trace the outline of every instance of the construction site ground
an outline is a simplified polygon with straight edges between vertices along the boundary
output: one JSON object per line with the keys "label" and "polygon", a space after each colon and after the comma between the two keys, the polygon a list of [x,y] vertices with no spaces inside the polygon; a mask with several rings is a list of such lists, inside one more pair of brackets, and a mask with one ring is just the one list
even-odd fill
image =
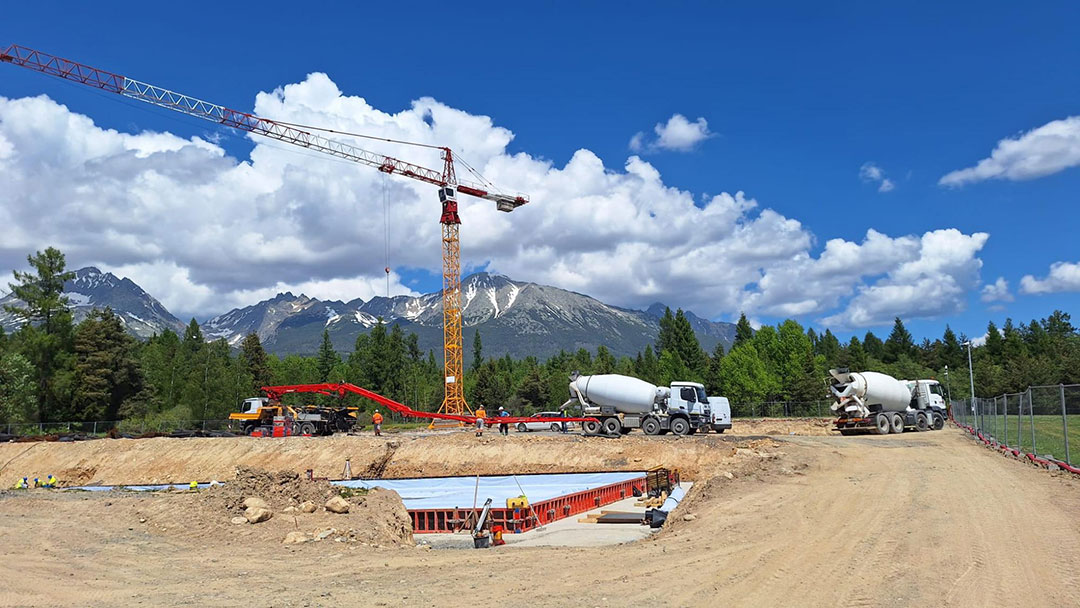
{"label": "construction site ground", "polygon": [[288,528],[311,529],[338,522],[328,513],[275,517],[265,524],[235,525],[204,507],[212,502],[199,493],[58,492],[44,489],[0,492],[0,574],[7,583],[0,592],[0,605],[293,606],[437,606],[519,604],[583,607],[636,605],[981,606],[1012,601],[1028,606],[1080,606],[1080,580],[1072,572],[1080,557],[1080,482],[1067,474],[1046,472],[986,450],[952,426],[941,432],[852,437],[828,436],[827,426],[804,422],[802,428],[753,429],[753,436],[644,437],[636,434],[619,439],[523,435],[473,437],[471,432],[409,436],[266,439],[153,439],[0,445],[0,483],[10,488],[16,474],[56,474],[68,482],[140,483],[233,478],[237,464],[337,477],[347,456],[355,474],[371,472],[393,477],[639,469],[657,464],[678,468],[695,484],[665,529],[636,542],[596,547],[508,547],[484,550],[438,551],[363,526],[370,512],[348,524],[366,540],[283,544],[280,538]]}

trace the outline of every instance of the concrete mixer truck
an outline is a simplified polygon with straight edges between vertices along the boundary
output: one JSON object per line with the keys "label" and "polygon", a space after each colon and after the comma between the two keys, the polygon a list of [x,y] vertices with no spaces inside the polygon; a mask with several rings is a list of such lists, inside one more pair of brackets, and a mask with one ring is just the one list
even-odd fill
{"label": "concrete mixer truck", "polygon": [[639,427],[646,435],[662,435],[670,432],[680,436],[707,430],[712,421],[709,399],[702,384],[693,382],[672,382],[669,387],[657,386],[637,378],[614,374],[580,376],[574,373],[569,384],[570,398],[562,408],[572,407],[576,403],[582,410],[582,416],[596,418],[597,422],[586,422],[582,424],[586,433],[603,433],[609,435],[625,434]]}
{"label": "concrete mixer truck", "polygon": [[834,401],[830,408],[837,416],[835,426],[844,435],[870,432],[879,434],[900,433],[907,429],[919,431],[939,430],[944,427],[946,412],[944,397],[939,381],[933,380],[898,380],[888,375],[875,372],[850,372],[845,369],[832,369],[830,373],[830,388]]}

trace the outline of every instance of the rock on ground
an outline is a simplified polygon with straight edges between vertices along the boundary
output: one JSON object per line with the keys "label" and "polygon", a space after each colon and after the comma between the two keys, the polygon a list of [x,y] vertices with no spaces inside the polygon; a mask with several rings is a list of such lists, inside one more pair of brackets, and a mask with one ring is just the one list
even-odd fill
{"label": "rock on ground", "polygon": [[349,502],[340,496],[335,496],[326,501],[325,506],[326,510],[334,513],[343,514],[348,513],[350,509],[350,505]]}
{"label": "rock on ground", "polygon": [[248,522],[254,524],[263,522],[269,520],[274,513],[268,509],[257,507],[248,507],[246,510],[244,515]]}

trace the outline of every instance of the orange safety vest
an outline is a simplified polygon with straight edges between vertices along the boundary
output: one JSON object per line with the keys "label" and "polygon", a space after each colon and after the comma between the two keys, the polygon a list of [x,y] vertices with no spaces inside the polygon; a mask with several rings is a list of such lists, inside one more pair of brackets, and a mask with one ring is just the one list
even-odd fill
{"label": "orange safety vest", "polygon": [[475,410],[475,414],[477,418],[486,418],[486,411],[482,408],[477,408],[479,409]]}
{"label": "orange safety vest", "polygon": [[383,421],[383,417],[381,413],[376,412],[372,417],[372,420],[374,424],[381,424]]}

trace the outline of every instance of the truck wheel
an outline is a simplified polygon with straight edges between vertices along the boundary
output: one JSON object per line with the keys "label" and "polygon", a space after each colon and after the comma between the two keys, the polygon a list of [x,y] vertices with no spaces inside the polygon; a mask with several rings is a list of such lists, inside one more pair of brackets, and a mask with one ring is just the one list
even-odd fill
{"label": "truck wheel", "polygon": [[310,422],[305,422],[300,425],[300,435],[315,435],[315,426]]}
{"label": "truck wheel", "polygon": [[938,431],[943,429],[945,425],[945,421],[944,417],[940,414],[935,413],[933,417],[933,430]]}
{"label": "truck wheel", "polygon": [[671,431],[677,435],[684,435],[688,434],[690,427],[689,422],[683,418],[676,418],[671,421],[670,425]]}
{"label": "truck wheel", "polygon": [[925,432],[930,430],[930,424],[927,417],[928,416],[924,413],[921,412],[916,414],[916,430],[919,432]]}
{"label": "truck wheel", "polygon": [[582,427],[586,434],[597,434],[600,430],[600,423],[596,421],[591,421],[582,422]]}
{"label": "truck wheel", "polygon": [[[525,423],[518,423],[516,427],[517,431],[520,432],[525,433],[523,432],[528,432],[528,429]],[[552,426],[553,428],[558,425],[553,424]]]}
{"label": "truck wheel", "polygon": [[880,413],[875,416],[875,425],[877,434],[882,435],[887,435],[890,431],[890,423],[889,418],[885,413]]}
{"label": "truck wheel", "polygon": [[619,435],[622,428],[621,423],[618,418],[611,417],[604,419],[602,426],[604,433],[610,435]]}
{"label": "truck wheel", "polygon": [[653,436],[660,434],[661,428],[660,422],[654,418],[649,417],[644,420],[641,425],[642,431],[647,435]]}
{"label": "truck wheel", "polygon": [[901,414],[897,413],[893,413],[890,418],[890,429],[892,433],[898,434],[904,432],[904,418]]}

